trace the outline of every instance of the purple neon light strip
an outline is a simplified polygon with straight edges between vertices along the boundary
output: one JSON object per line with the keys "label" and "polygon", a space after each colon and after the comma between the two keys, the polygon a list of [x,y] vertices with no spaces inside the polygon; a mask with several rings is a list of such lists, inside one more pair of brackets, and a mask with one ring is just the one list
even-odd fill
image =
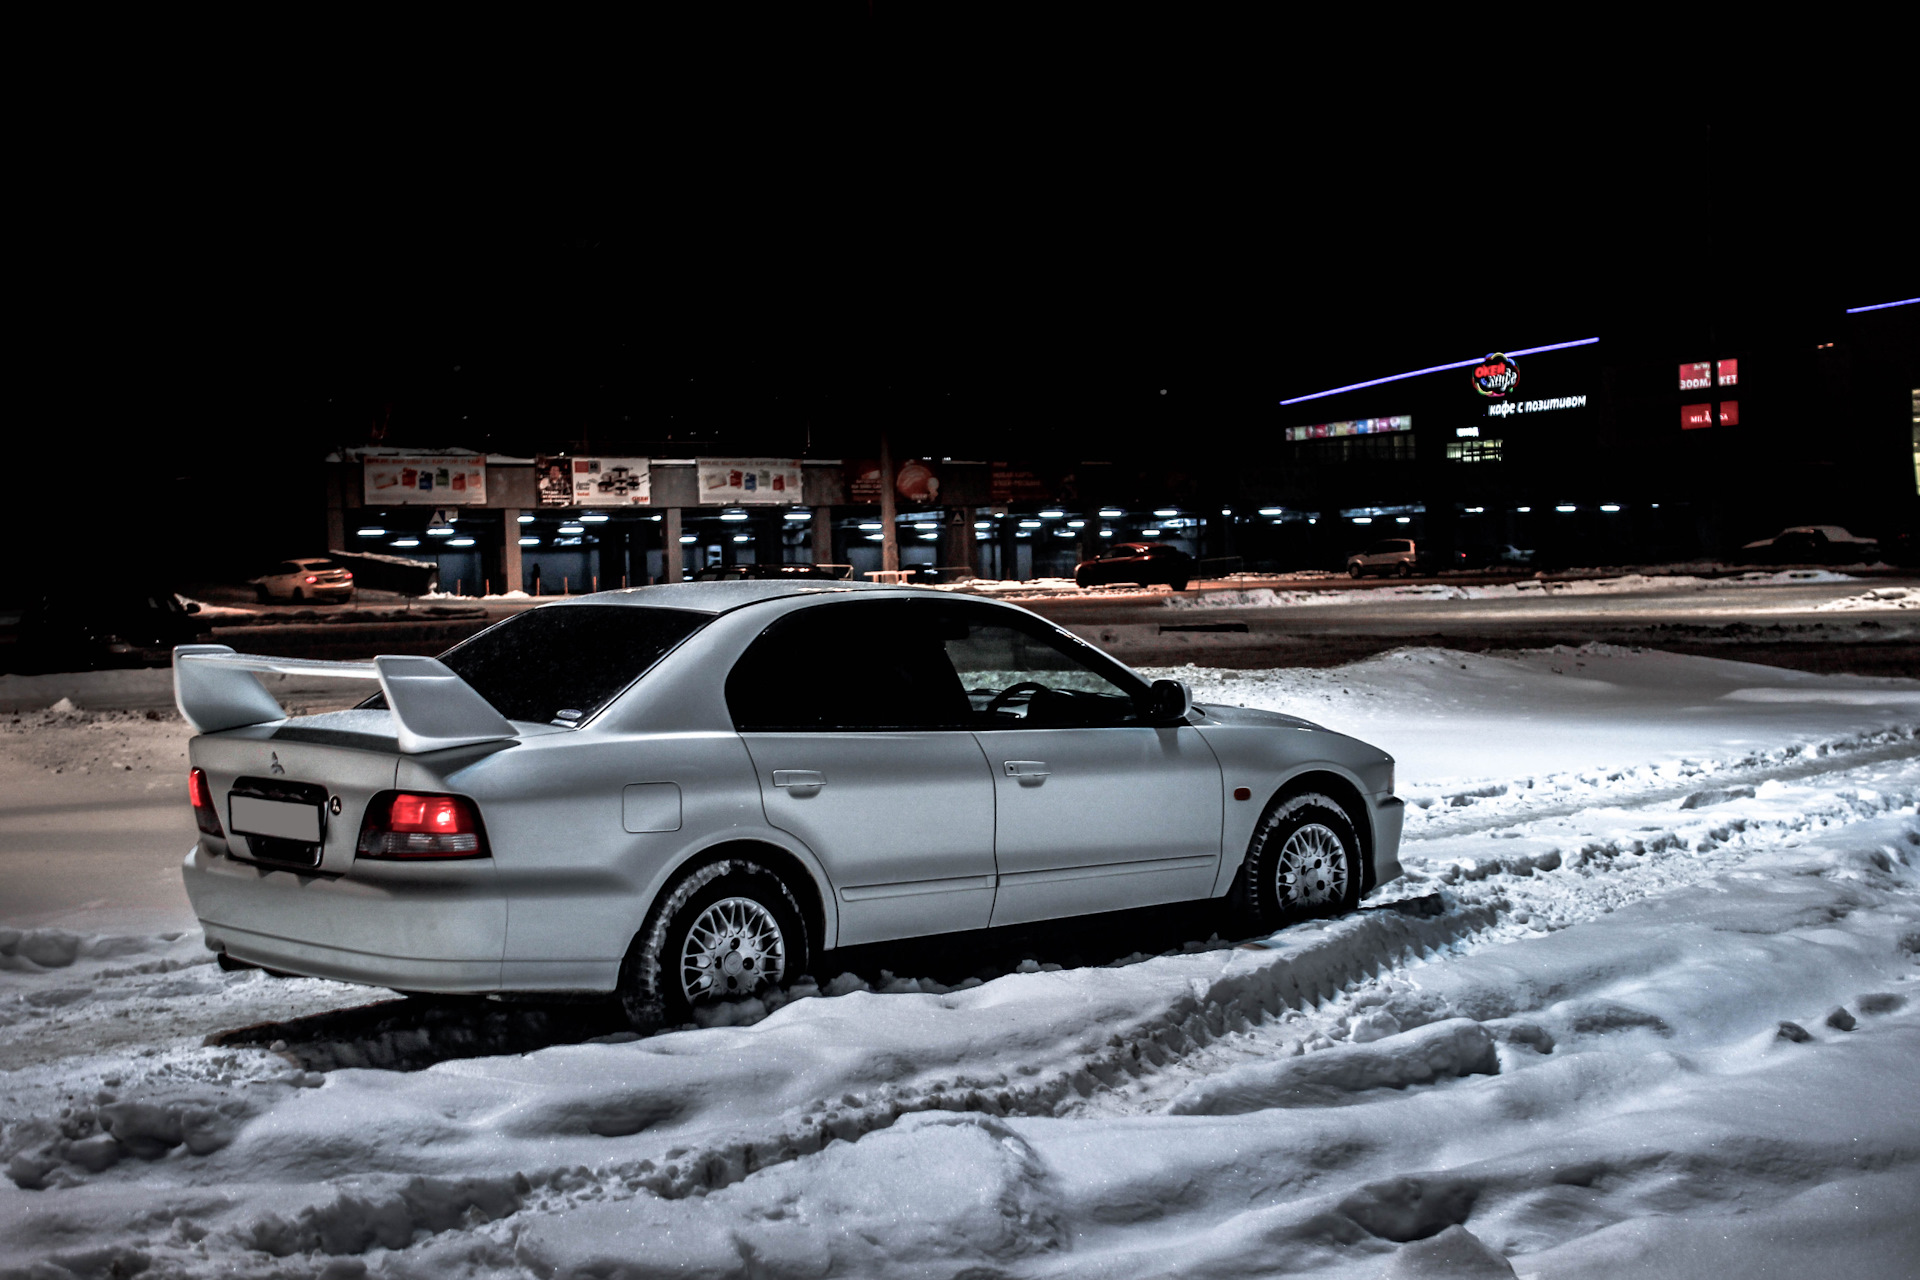
{"label": "purple neon light strip", "polygon": [[[1336,388],[1280,401],[1280,405],[1288,405],[1431,373],[1467,367],[1479,364],[1485,359],[1484,355],[1463,361],[1426,368]],[[1601,340],[1597,337],[1505,352],[1509,356],[1518,357],[1596,343]]]}
{"label": "purple neon light strip", "polygon": [[1846,309],[1847,314],[1884,309],[1909,305],[1920,303],[1920,297],[1902,300]]}

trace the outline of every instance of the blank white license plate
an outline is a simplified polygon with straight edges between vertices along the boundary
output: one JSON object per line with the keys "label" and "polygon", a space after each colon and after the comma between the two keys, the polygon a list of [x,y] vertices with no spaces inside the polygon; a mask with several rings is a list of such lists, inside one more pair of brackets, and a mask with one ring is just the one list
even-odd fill
{"label": "blank white license plate", "polygon": [[230,817],[232,829],[240,834],[263,836],[315,844],[321,841],[321,811],[319,806],[268,800],[252,796],[230,796]]}

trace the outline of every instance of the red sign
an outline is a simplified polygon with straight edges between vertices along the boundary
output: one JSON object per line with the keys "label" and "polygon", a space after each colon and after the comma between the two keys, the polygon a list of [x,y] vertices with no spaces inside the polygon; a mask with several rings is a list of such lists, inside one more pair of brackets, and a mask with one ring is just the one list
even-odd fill
{"label": "red sign", "polygon": [[1683,430],[1706,428],[1713,426],[1713,406],[1709,404],[1682,405],[1681,412],[1681,425]]}
{"label": "red sign", "polygon": [[1738,384],[1738,359],[1725,359],[1718,361],[1717,368],[1718,385],[1723,386],[1733,386]]}
{"label": "red sign", "polygon": [[1739,421],[1739,406],[1737,401],[1724,401],[1719,404],[1718,423],[1723,426],[1738,425]]}
{"label": "red sign", "polygon": [[1708,362],[1685,363],[1679,366],[1679,389],[1688,390],[1708,387],[1712,385],[1712,365]]}
{"label": "red sign", "polygon": [[1479,394],[1494,399],[1503,399],[1517,388],[1520,372],[1516,361],[1503,353],[1489,353],[1484,362],[1474,368],[1473,375],[1474,388]]}

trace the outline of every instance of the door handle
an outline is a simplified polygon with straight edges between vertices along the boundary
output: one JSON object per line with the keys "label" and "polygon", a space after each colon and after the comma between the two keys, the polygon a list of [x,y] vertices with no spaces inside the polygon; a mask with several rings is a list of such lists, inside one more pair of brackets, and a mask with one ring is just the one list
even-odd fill
{"label": "door handle", "polygon": [[1029,760],[1011,760],[1003,762],[1006,776],[1021,779],[1043,779],[1051,775],[1046,762]]}
{"label": "door handle", "polygon": [[773,783],[776,787],[817,788],[826,784],[824,772],[809,770],[774,770],[773,775]]}

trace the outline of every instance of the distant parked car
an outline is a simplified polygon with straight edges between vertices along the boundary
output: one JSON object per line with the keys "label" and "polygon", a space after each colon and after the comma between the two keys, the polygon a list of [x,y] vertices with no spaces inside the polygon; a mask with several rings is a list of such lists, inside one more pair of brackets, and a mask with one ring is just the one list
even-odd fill
{"label": "distant parked car", "polygon": [[1775,536],[1745,544],[1740,559],[1753,562],[1784,564],[1805,564],[1859,563],[1878,559],[1881,546],[1876,539],[1856,537],[1843,527],[1830,525],[1791,526]]}
{"label": "distant parked car", "polygon": [[1521,549],[1509,544],[1475,544],[1463,547],[1457,555],[1458,567],[1468,569],[1500,569],[1530,566],[1534,558],[1534,551]]}
{"label": "distant parked car", "polygon": [[1194,572],[1193,557],[1175,547],[1162,543],[1129,542],[1114,545],[1095,558],[1076,564],[1073,579],[1081,587],[1130,583],[1145,585],[1164,583],[1177,591],[1185,589]]}
{"label": "distant parked car", "polygon": [[352,572],[330,559],[320,557],[290,560],[281,563],[268,573],[249,581],[256,587],[260,601],[278,600],[339,602],[353,599],[354,581]]}
{"label": "distant parked car", "polygon": [[1347,557],[1347,575],[1356,579],[1366,574],[1373,574],[1409,577],[1421,566],[1414,540],[1394,538],[1381,540]]}
{"label": "distant parked car", "polygon": [[210,624],[198,617],[200,605],[183,601],[168,589],[136,585],[72,590],[38,596],[23,602],[17,610],[0,610],[0,668],[21,673],[62,672],[168,664],[175,645],[198,643],[211,639]]}

